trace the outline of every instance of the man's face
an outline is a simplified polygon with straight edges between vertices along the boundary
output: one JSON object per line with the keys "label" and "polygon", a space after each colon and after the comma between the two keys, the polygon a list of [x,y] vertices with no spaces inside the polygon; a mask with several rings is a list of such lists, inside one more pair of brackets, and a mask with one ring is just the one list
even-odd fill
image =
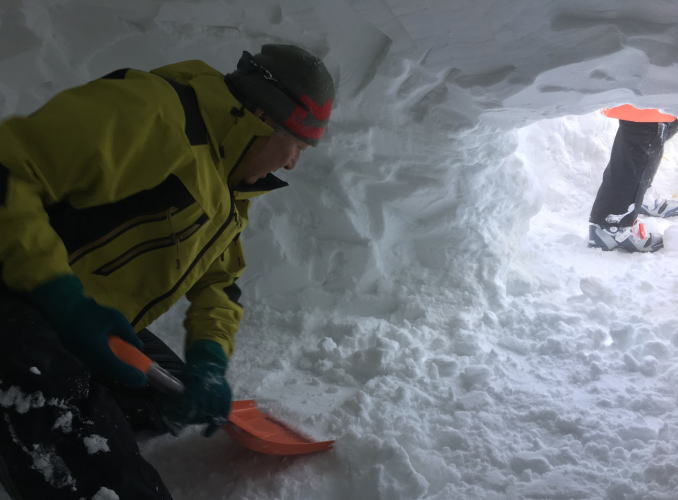
{"label": "man's face", "polygon": [[247,184],[252,184],[281,168],[291,170],[295,167],[300,155],[309,145],[298,139],[283,129],[277,128],[270,136],[257,138],[244,157],[239,168],[239,177]]}

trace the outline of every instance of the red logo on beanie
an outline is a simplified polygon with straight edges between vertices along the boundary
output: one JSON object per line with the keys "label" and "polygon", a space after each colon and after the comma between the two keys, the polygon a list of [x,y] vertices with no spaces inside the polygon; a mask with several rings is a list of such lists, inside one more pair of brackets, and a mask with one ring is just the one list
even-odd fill
{"label": "red logo on beanie", "polygon": [[329,99],[322,105],[317,104],[309,95],[302,95],[299,100],[308,108],[308,110],[301,106],[297,106],[287,120],[282,125],[299,136],[317,140],[321,138],[325,130],[325,127],[310,126],[303,123],[310,112],[316,120],[326,121],[329,118],[333,101]]}

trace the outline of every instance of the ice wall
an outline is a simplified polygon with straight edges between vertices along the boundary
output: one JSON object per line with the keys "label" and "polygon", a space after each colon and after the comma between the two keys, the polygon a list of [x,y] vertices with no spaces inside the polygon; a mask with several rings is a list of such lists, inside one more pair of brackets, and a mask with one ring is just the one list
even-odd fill
{"label": "ice wall", "polygon": [[181,1],[129,0],[4,0],[0,6],[0,116],[29,112],[57,91],[122,67],[148,69],[180,59],[199,58],[228,72],[243,49],[254,50],[267,41],[300,43],[325,58],[338,83],[339,93],[331,131],[323,146],[307,154],[298,170],[287,177],[293,184],[288,192],[272,195],[258,203],[247,244],[251,268],[244,281],[249,301],[264,299],[274,307],[364,307],[365,314],[397,304],[382,298],[398,292],[399,283],[444,284],[454,291],[459,304],[502,301],[506,258],[538,206],[532,176],[512,154],[515,146],[512,129],[540,118],[588,112],[623,100],[678,113],[678,98],[675,92],[678,27],[678,4],[668,0],[641,2],[632,0],[408,1],[399,0]]}

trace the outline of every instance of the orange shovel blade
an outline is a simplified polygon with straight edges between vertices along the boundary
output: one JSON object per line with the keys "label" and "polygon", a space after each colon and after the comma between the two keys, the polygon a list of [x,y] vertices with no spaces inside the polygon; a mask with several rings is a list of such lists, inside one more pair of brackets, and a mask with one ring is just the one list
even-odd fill
{"label": "orange shovel blade", "polygon": [[[257,409],[255,401],[251,400],[232,401],[228,423],[223,426],[232,438],[243,446],[253,451],[273,455],[294,455],[311,453],[330,449],[335,441],[325,441],[319,442],[313,441],[293,431],[284,425]],[[162,388],[179,393],[184,390],[181,382],[149,358],[135,347],[116,336],[110,336],[109,345],[112,351],[124,362],[149,375],[149,383],[154,384],[162,383]]]}
{"label": "orange shovel blade", "polygon": [[299,455],[327,450],[331,448],[335,441],[313,441],[292,430],[259,410],[256,406],[256,402],[252,400],[233,401],[228,423],[224,427],[231,437],[245,447],[253,451],[273,455]]}

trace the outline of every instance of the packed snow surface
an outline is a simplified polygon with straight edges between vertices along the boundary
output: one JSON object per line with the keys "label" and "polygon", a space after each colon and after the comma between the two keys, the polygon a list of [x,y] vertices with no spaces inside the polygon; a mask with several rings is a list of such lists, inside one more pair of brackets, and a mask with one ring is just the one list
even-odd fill
{"label": "packed snow surface", "polygon": [[[587,219],[610,149],[617,123],[595,113],[601,107],[628,102],[678,114],[678,4],[668,0],[516,0],[512,1],[298,0],[291,1],[5,0],[0,5],[0,116],[30,112],[56,92],[125,66],[147,70],[176,60],[199,58],[228,73],[243,50],[255,51],[266,42],[300,43],[324,58],[338,83],[338,97],[328,138],[285,177],[291,186],[256,201],[245,242],[249,268],[241,283],[247,313],[228,375],[237,399],[254,398],[266,410],[312,437],[337,439],[333,451],[294,459],[257,455],[241,448],[223,433],[206,440],[194,428],[177,438],[165,436],[142,443],[143,454],[157,467],[177,500],[254,499],[609,499],[678,499],[678,229],[667,220],[646,222],[667,234],[667,249],[652,255],[605,253],[587,248]],[[678,196],[678,147],[669,144],[651,196]],[[151,329],[181,350],[183,302],[156,322]],[[28,410],[44,402],[19,392],[0,394],[1,404]],[[104,484],[95,498],[118,498]],[[67,433],[67,417],[54,425]]]}

